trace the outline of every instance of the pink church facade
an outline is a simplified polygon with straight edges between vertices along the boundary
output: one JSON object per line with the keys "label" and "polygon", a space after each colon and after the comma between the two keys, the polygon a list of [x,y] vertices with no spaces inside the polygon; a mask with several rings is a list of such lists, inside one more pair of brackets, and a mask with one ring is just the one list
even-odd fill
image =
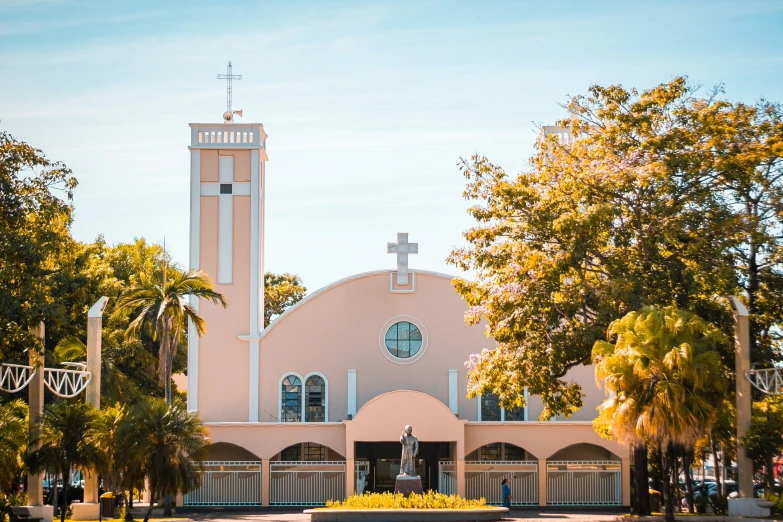
{"label": "pink church facade", "polygon": [[[451,286],[452,276],[412,268],[407,272],[407,254],[398,254],[398,267],[347,276],[313,293],[263,329],[263,249],[266,137],[262,124],[191,124],[191,181],[190,266],[205,270],[231,302],[227,310],[201,301],[198,310],[208,324],[208,333],[199,339],[190,331],[188,362],[188,408],[199,413],[209,429],[212,444],[200,488],[183,497],[187,506],[317,505],[358,492],[392,490],[400,459],[399,435],[408,423],[421,443],[416,467],[425,488],[500,502],[500,480],[511,478],[514,505],[630,505],[630,469],[627,449],[599,437],[590,425],[604,392],[595,386],[592,367],[575,368],[569,376],[583,385],[585,406],[568,420],[537,421],[543,405],[533,396],[524,410],[503,411],[492,396],[467,399],[465,362],[471,354],[492,346],[481,328],[464,324],[465,303]],[[390,251],[416,250],[402,234]]]}

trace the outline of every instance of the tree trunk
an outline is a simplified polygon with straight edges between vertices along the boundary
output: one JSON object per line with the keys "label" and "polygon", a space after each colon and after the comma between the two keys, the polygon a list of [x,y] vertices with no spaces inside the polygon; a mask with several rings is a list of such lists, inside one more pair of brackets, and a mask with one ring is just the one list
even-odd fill
{"label": "tree trunk", "polygon": [[680,492],[679,483],[679,458],[674,451],[673,447],[672,449],[671,457],[672,461],[672,485],[673,503],[677,512],[681,512]]}
{"label": "tree trunk", "polygon": [[693,482],[691,474],[691,454],[692,450],[688,450],[683,458],[683,465],[685,477],[687,496],[688,510],[690,514],[694,513],[694,493]]}
{"label": "tree trunk", "polygon": [[133,522],[133,516],[131,510],[133,507],[133,487],[131,486],[129,490],[129,494],[126,498],[125,503],[126,501],[126,511],[124,520],[127,522]]}
{"label": "tree trunk", "polygon": [[144,522],[148,522],[149,519],[152,513],[154,504],[154,490],[151,490],[149,507],[144,519]]}
{"label": "tree trunk", "polygon": [[63,492],[64,500],[63,505],[60,511],[60,521],[65,522],[66,514],[68,510],[69,504],[68,494],[69,488],[68,484],[70,472],[69,468],[63,469]]}
{"label": "tree trunk", "polygon": [[647,445],[642,443],[634,446],[633,450],[634,466],[634,481],[635,503],[634,501],[635,513],[638,516],[650,516],[649,488],[647,450]]}
{"label": "tree trunk", "polygon": [[[759,288],[758,244],[757,246],[753,233],[748,234],[748,251],[747,258],[748,262],[747,285],[748,297],[749,329],[749,348],[751,356],[751,362],[753,362],[753,355],[758,353],[756,346],[757,341],[756,337],[755,318],[755,314],[757,310],[757,299]],[[746,210],[751,221],[758,227],[758,202],[746,202]]]}
{"label": "tree trunk", "polygon": [[166,494],[164,498],[164,505],[163,516],[166,517],[171,517],[172,515],[172,497],[170,494]]}
{"label": "tree trunk", "polygon": [[719,456],[717,439],[713,433],[711,436],[712,454],[714,462],[715,468],[715,473],[717,496],[720,500],[724,497],[723,490],[723,485],[720,461],[721,460]]}
{"label": "tree trunk", "polygon": [[774,462],[773,455],[767,455],[765,470],[766,478],[766,483],[765,492],[767,496],[774,494]]}
{"label": "tree trunk", "polygon": [[662,490],[664,505],[664,518],[665,522],[674,522],[674,508],[672,499],[671,480],[671,465],[670,467],[671,444],[668,444],[665,451],[662,446],[660,452],[661,458],[663,486]]}

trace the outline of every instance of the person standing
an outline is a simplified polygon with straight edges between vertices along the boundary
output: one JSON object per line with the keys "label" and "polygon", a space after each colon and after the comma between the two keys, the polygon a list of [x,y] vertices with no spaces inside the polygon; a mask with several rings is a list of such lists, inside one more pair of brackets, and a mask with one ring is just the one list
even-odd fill
{"label": "person standing", "polygon": [[504,478],[501,485],[502,491],[502,502],[503,506],[510,509],[511,507],[511,491],[508,479]]}

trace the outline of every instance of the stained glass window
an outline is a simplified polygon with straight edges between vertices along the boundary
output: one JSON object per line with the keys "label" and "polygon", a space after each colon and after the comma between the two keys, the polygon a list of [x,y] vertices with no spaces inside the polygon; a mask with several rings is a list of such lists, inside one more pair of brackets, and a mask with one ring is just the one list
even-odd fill
{"label": "stained glass window", "polygon": [[326,447],[322,445],[314,443],[304,443],[304,458],[301,460],[310,461],[326,461]]}
{"label": "stained glass window", "polygon": [[501,409],[498,400],[498,396],[493,393],[489,392],[481,395],[481,421],[501,421]]}
{"label": "stained glass window", "polygon": [[501,460],[501,443],[492,443],[482,446],[480,449],[480,460],[486,460],[497,461]]}
{"label": "stained glass window", "polygon": [[281,387],[281,409],[280,422],[301,422],[301,410],[302,390],[301,381],[296,375],[288,375],[283,379]]}
{"label": "stained glass window", "polygon": [[524,421],[524,408],[516,407],[511,408],[504,409],[504,421]]}
{"label": "stained glass window", "polygon": [[323,378],[314,374],[308,378],[305,385],[305,418],[306,422],[325,422],[326,389],[326,385]]}
{"label": "stained glass window", "polygon": [[295,444],[284,449],[281,453],[281,461],[297,461],[301,460],[301,444]]}
{"label": "stained glass window", "polygon": [[390,354],[395,357],[404,359],[412,357],[418,353],[422,346],[422,333],[413,323],[402,321],[391,326],[387,331],[385,337],[385,345]]}

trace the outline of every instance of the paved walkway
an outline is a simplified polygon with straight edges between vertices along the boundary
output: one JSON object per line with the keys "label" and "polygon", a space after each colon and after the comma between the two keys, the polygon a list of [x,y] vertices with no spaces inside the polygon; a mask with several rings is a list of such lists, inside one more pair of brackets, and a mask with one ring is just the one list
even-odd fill
{"label": "paved walkway", "polygon": [[[590,512],[582,513],[566,511],[548,510],[542,512],[537,510],[512,510],[509,518],[503,520],[510,521],[523,520],[527,522],[539,521],[544,522],[580,522],[584,521],[595,522],[611,522],[618,516],[618,512],[611,513],[607,512]],[[309,522],[310,517],[298,511],[290,512],[275,512],[259,514],[241,513],[195,513],[183,515],[191,518],[195,521],[224,522]]]}

